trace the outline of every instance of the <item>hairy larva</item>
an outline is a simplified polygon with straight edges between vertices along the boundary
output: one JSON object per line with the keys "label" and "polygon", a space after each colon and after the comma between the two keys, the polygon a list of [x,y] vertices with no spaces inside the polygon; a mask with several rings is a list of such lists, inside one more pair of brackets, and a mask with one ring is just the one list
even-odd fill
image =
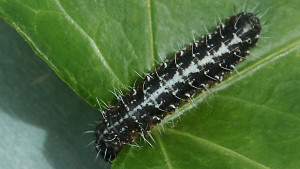
{"label": "hairy larva", "polygon": [[212,34],[208,34],[202,37],[199,41],[195,41],[185,49],[178,51],[175,55],[174,59],[168,62],[161,64],[159,68],[146,76],[140,86],[132,89],[130,93],[122,96],[117,96],[118,102],[115,106],[111,106],[106,111],[101,111],[102,117],[99,122],[94,131],[96,149],[101,156],[107,161],[111,162],[125,145],[130,144],[136,140],[140,134],[143,138],[145,133],[149,133],[153,127],[162,121],[165,117],[173,111],[184,101],[188,101],[193,94],[197,91],[205,90],[209,87],[223,80],[223,77],[235,69],[236,65],[248,56],[250,48],[254,47],[259,38],[261,27],[258,17],[251,13],[242,12],[227,19],[225,24],[221,23]]}

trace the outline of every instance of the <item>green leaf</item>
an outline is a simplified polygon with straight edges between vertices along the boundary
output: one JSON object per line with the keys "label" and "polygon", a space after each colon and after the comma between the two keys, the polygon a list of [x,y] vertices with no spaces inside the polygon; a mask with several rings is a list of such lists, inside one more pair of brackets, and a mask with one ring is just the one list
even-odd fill
{"label": "green leaf", "polygon": [[53,168],[57,169],[64,168],[80,169],[84,168],[93,169],[105,168],[108,164],[101,160],[95,160],[96,155],[93,146],[85,146],[93,140],[90,134],[84,136],[83,133],[89,130],[93,130],[93,127],[89,126],[95,119],[98,112],[79,97],[53,72],[49,66],[36,56],[30,47],[16,31],[0,18],[0,103],[0,169],[16,169],[25,168],[36,169]]}
{"label": "green leaf", "polygon": [[[221,84],[211,89],[213,95],[208,92],[195,97],[193,102],[186,103],[172,116],[168,117],[163,123],[165,132],[160,135],[158,129],[163,130],[161,126],[154,129],[153,133],[156,144],[147,136],[147,140],[153,144],[154,148],[142,140],[137,142],[143,148],[126,147],[114,162],[113,168],[268,168],[299,168],[300,149],[298,135],[300,127],[299,118],[300,67],[299,66],[300,26],[299,15],[300,3],[296,0],[283,1],[271,0],[259,5],[255,12],[260,12],[264,23],[262,37],[257,46],[251,51],[254,55],[238,67],[240,75],[235,73],[229,77]],[[96,106],[96,98],[111,102],[115,101],[109,90],[123,85],[132,85],[138,76],[135,72],[150,72],[157,65],[155,60],[161,62],[160,57],[172,58],[175,50],[180,46],[192,41],[193,34],[197,37],[205,33],[204,24],[211,31],[215,26],[215,18],[219,16],[223,19],[234,14],[234,6],[238,9],[241,5],[241,1],[199,1],[193,0],[169,1],[165,0],[129,1],[109,0],[105,1],[55,0],[42,1],[30,0],[25,1],[9,0],[0,0],[0,15],[18,31],[28,42],[39,56],[43,58],[66,83],[91,105]],[[246,9],[252,9],[259,0],[248,2]]]}

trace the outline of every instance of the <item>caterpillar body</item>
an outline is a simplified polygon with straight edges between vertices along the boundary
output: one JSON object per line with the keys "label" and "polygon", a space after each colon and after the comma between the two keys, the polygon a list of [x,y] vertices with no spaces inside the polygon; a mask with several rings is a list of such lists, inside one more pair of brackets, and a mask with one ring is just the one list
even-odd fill
{"label": "caterpillar body", "polygon": [[261,29],[259,18],[252,13],[242,12],[227,19],[225,23],[221,23],[212,34],[208,34],[204,36],[199,40],[192,43],[186,48],[175,53],[174,59],[162,64],[153,72],[147,75],[143,80],[140,86],[133,88],[130,93],[122,96],[118,96],[118,103],[101,112],[102,116],[94,131],[95,143],[95,147],[99,155],[103,157],[107,162],[112,162],[124,146],[135,141],[138,137],[150,132],[152,128],[162,121],[165,117],[176,109],[183,101],[187,101],[198,91],[206,90],[209,87],[223,80],[224,76],[233,71],[238,63],[244,60],[250,53],[249,51],[258,41]]}

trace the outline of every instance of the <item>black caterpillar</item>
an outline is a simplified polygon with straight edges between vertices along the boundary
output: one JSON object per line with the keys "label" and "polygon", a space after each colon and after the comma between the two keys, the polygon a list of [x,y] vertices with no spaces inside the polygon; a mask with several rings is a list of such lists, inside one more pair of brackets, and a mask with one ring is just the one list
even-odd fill
{"label": "black caterpillar", "polygon": [[221,23],[212,34],[208,34],[202,37],[199,41],[195,41],[189,46],[183,50],[177,52],[174,59],[166,63],[161,64],[159,68],[154,72],[147,75],[140,86],[132,89],[131,92],[123,96],[118,96],[118,103],[104,111],[101,112],[103,117],[100,120],[94,131],[96,150],[106,161],[111,162],[118,154],[124,146],[133,142],[137,139],[140,134],[143,138],[145,133],[149,133],[153,127],[162,121],[164,117],[174,111],[183,101],[187,101],[198,91],[204,90],[222,80],[224,76],[228,74],[235,69],[235,65],[244,60],[250,54],[249,49],[254,47],[259,38],[261,27],[259,19],[253,14],[244,12],[233,16],[226,20],[225,24]]}

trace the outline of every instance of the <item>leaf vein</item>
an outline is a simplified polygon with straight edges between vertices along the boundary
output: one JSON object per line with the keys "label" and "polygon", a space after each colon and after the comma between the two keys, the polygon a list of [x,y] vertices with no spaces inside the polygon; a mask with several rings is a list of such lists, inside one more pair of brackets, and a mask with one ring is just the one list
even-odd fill
{"label": "leaf vein", "polygon": [[168,157],[168,155],[167,155],[162,142],[159,136],[157,138],[159,145],[160,149],[161,149],[166,162],[169,169],[172,169],[173,168]]}
{"label": "leaf vein", "polygon": [[71,17],[66,11],[62,5],[59,0],[54,0],[58,6],[61,11],[62,11],[66,18],[69,22],[73,23],[73,24],[80,32],[83,36],[87,38],[90,43],[90,44],[92,48],[99,58],[107,70],[113,75],[114,79],[120,83],[122,83],[120,79],[118,77],[113,71],[112,69],[103,56],[99,48],[96,43],[86,31],[82,28],[80,26],[75,20],[71,18]]}
{"label": "leaf vein", "polygon": [[293,119],[295,119],[300,122],[300,118],[298,118],[298,117],[287,112],[284,112],[270,107],[263,105],[258,104],[244,99],[238,98],[238,99],[231,96],[220,95],[219,93],[218,97],[225,98],[233,100],[240,102],[241,102],[254,105],[255,106],[270,110],[271,111],[275,112],[279,114],[282,114],[288,116]]}
{"label": "leaf vein", "polygon": [[174,129],[169,129],[168,127],[168,131],[181,136],[188,137],[204,144],[222,153],[227,155],[229,154],[233,156],[233,157],[237,157],[246,162],[250,164],[254,165],[259,168],[265,169],[269,168],[264,165],[253,160],[243,155],[232,150],[217,144],[203,138],[198,137],[193,135],[189,133],[179,131]]}
{"label": "leaf vein", "polygon": [[149,29],[150,45],[150,52],[152,53],[150,53],[152,60],[152,65],[154,65],[155,64],[154,49],[153,32],[152,21],[152,14],[151,9],[152,11],[151,7],[152,9],[151,4],[151,0],[147,0],[147,11],[148,21]]}

